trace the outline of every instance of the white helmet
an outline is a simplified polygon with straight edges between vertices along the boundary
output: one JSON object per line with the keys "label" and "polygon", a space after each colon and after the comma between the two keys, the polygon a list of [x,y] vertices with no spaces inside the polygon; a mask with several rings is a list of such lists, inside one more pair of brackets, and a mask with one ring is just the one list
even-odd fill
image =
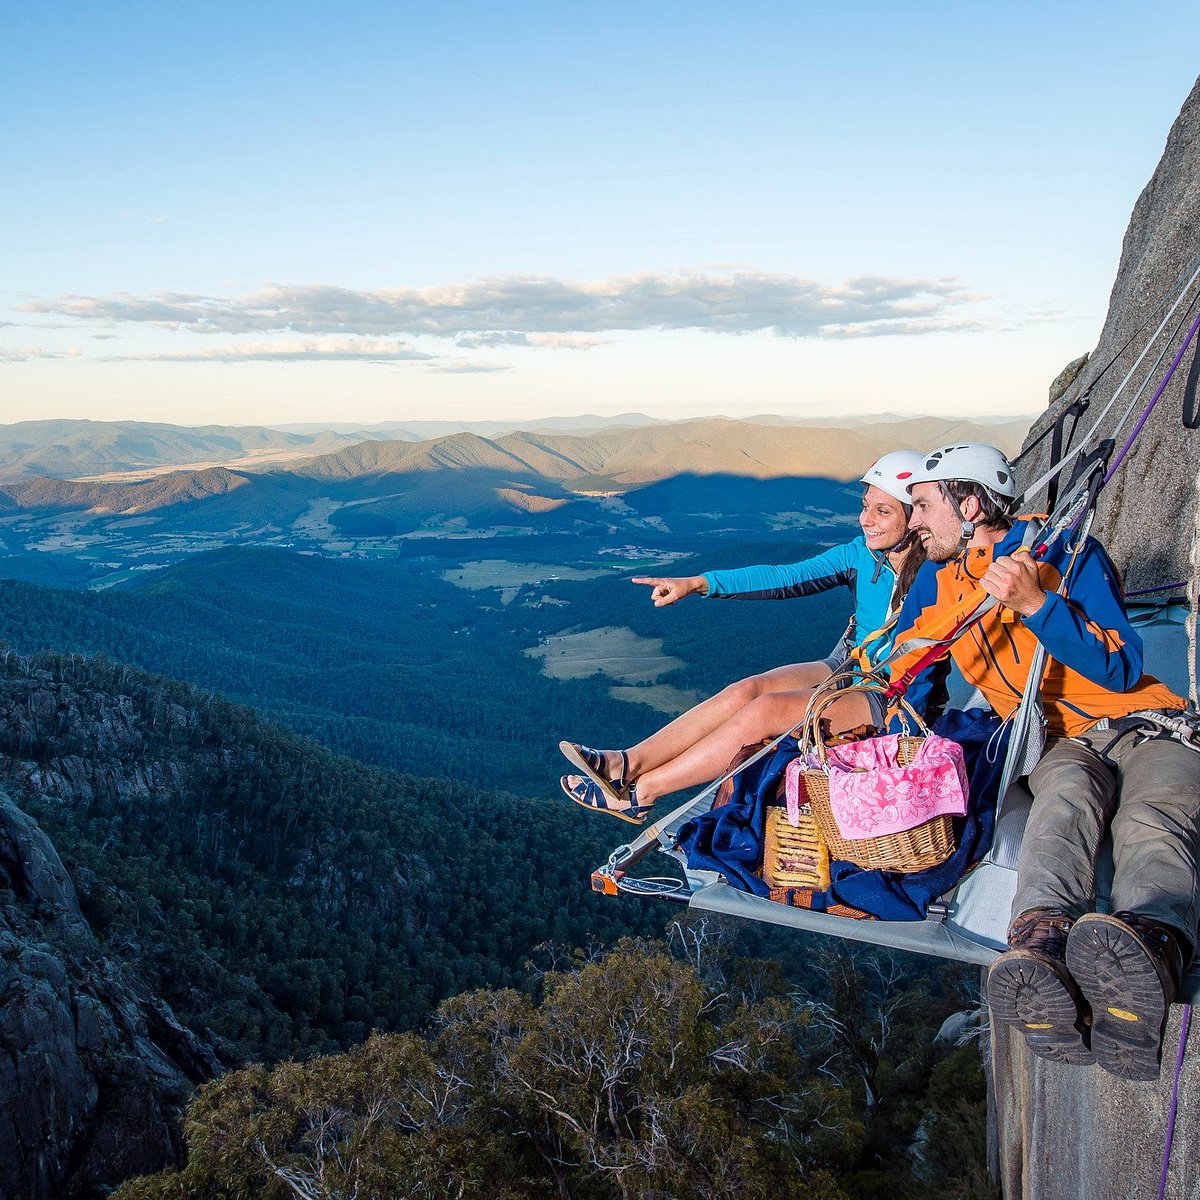
{"label": "white helmet", "polygon": [[861,478],[860,482],[878,487],[905,505],[911,505],[910,485],[913,474],[924,466],[925,456],[913,450],[898,450],[884,455],[877,460]]}
{"label": "white helmet", "polygon": [[923,456],[919,466],[908,481],[909,488],[918,483],[945,481],[967,481],[980,484],[1003,498],[1011,500],[1016,496],[1016,487],[1011,464],[997,448],[987,444],[974,442],[953,444],[938,448]]}

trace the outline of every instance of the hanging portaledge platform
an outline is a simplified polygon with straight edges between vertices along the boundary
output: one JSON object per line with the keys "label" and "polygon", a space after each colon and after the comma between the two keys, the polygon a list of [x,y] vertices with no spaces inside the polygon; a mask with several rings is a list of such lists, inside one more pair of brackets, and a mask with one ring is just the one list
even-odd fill
{"label": "hanging portaledge platform", "polygon": [[[685,885],[677,890],[648,889],[645,893],[686,902],[693,909],[722,913],[895,949],[985,965],[1005,948],[1012,900],[1015,893],[1017,857],[1032,798],[1023,786],[1015,785],[1005,798],[990,853],[952,890],[932,905],[928,918],[918,922],[849,919],[789,906],[734,888],[714,871],[688,871],[682,854],[671,849],[675,832],[694,812],[686,807],[676,810],[660,828],[658,851],[672,860],[670,873]],[[1129,616],[1143,638],[1146,670],[1184,696],[1188,689],[1186,607],[1180,601],[1129,606]],[[1099,909],[1105,911],[1112,867],[1107,847],[1098,870]],[[1179,1001],[1200,1002],[1200,967],[1194,967],[1183,984]],[[971,695],[959,693],[950,700],[956,707],[971,707]],[[631,874],[620,890],[636,893],[636,881]],[[708,806],[707,799],[696,806],[696,812]]]}

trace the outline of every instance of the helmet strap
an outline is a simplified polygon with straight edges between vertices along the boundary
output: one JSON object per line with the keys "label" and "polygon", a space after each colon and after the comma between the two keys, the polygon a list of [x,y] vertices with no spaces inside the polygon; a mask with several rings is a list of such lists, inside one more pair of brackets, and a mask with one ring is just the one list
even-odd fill
{"label": "helmet strap", "polygon": [[[959,544],[955,552],[955,556],[963,553],[967,548],[976,531],[976,526],[974,522],[967,520],[958,501],[954,500],[954,504],[960,519],[960,539]],[[949,492],[944,492],[950,499]]]}

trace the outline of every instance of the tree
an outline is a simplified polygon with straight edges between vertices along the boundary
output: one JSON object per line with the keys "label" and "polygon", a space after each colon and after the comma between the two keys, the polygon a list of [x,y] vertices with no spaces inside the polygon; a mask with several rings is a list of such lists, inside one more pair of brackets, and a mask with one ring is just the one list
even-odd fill
{"label": "tree", "polygon": [[845,1093],[819,1076],[799,1048],[805,1022],[781,997],[750,1004],[706,988],[693,969],[654,945],[625,941],[601,959],[547,977],[541,1004],[513,990],[476,990],[443,1003],[429,1036],[377,1034],[351,1053],[235,1072],[201,1090],[186,1117],[189,1162],[182,1173],[129,1182],[115,1195],[121,1200],[259,1196],[272,1200],[382,1196],[586,1200],[663,1200],[684,1196],[707,1200],[844,1200],[829,1170],[853,1156],[862,1131],[844,1104]]}

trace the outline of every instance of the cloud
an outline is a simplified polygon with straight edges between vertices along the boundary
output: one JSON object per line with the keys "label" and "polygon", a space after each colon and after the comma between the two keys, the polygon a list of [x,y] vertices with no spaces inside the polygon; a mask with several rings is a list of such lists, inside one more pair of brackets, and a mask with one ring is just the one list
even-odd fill
{"label": "cloud", "polygon": [[62,351],[50,350],[38,347],[6,347],[0,346],[0,364],[6,364],[26,361],[32,359],[68,359],[81,357],[81,351],[77,348],[71,348]]}
{"label": "cloud", "polygon": [[455,345],[464,349],[484,349],[509,346],[527,347],[531,344],[529,334],[513,331],[497,331],[461,336],[456,339]]}
{"label": "cloud", "polygon": [[320,361],[364,361],[371,362],[426,361],[435,356],[417,350],[407,343],[383,338],[331,338],[295,339],[265,342],[229,343],[193,351],[161,352],[106,357],[104,361],[201,362],[238,362],[261,361],[279,362]]}
{"label": "cloud", "polygon": [[461,336],[456,339],[455,345],[464,349],[481,349],[508,346],[531,347],[548,347],[578,350],[588,350],[598,346],[612,344],[612,339],[559,333],[525,333],[513,331],[503,331]]}
{"label": "cloud", "polygon": [[433,363],[425,369],[437,373],[460,374],[490,373],[513,370],[513,366],[505,364],[484,363],[460,360],[444,360]]}
{"label": "cloud", "polygon": [[534,336],[578,336],[630,331],[695,329],[734,334],[761,332],[795,338],[835,338],[893,333],[906,336],[964,328],[956,310],[975,299],[953,280],[864,276],[839,284],[821,283],[785,273],[731,269],[707,271],[647,272],[586,283],[543,276],[499,276],[457,285],[412,289],[356,290],[331,285],[275,286],[234,298],[185,293],[94,296],[68,295],[26,303],[21,310],[93,321],[140,323],[210,334],[278,333],[375,336],[422,335],[461,339],[465,348],[534,344]]}
{"label": "cloud", "polygon": [[528,335],[528,342],[530,346],[559,348],[584,351],[600,346],[612,344],[612,339],[606,338],[555,333],[532,333]]}

